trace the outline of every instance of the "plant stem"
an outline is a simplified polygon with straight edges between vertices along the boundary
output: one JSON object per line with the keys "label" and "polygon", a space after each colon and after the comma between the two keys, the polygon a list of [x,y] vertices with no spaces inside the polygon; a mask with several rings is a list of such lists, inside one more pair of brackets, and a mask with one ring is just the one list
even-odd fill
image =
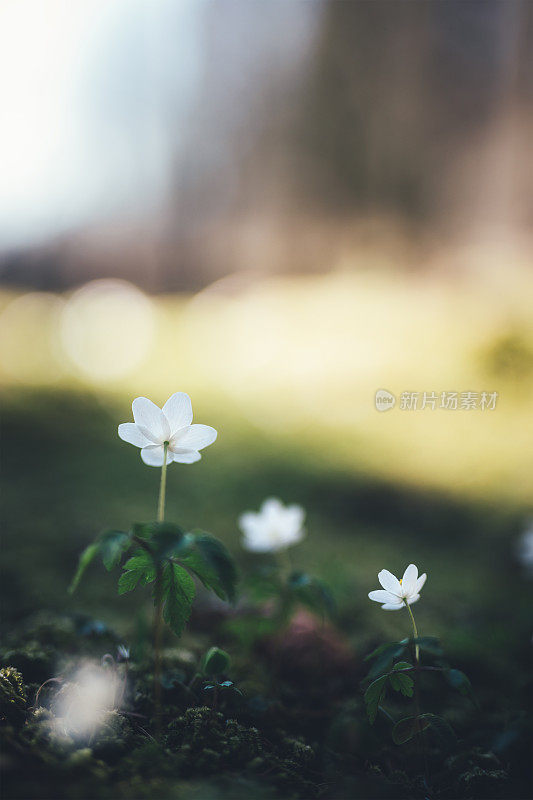
{"label": "plant stem", "polygon": [[291,556],[290,552],[288,548],[282,548],[278,553],[277,559],[281,575],[286,574],[287,581],[293,570]]}
{"label": "plant stem", "polygon": [[[410,616],[413,628],[414,636],[415,639],[418,639],[418,633],[414,616],[411,609],[409,604],[405,601],[404,601]],[[419,662],[419,646],[417,643],[415,646],[415,658],[418,665]]]}
{"label": "plant stem", "polygon": [[[154,698],[156,725],[157,736],[159,737],[161,726],[161,642],[162,620],[162,572],[161,565],[158,564],[156,572],[154,592],[155,607],[154,616]],[[168,442],[164,442],[164,454],[161,475],[158,508],[158,522],[163,522],[165,514],[166,482],[167,460]]]}
{"label": "plant stem", "polygon": [[[420,708],[419,686],[420,656],[419,645],[415,643],[415,668],[413,677],[414,685],[414,699],[418,733],[418,741],[423,763],[425,787],[429,793],[429,773],[424,732],[420,724],[421,709]],[[413,613],[407,601],[404,601],[410,616],[414,634],[414,638],[418,640],[418,632]]]}
{"label": "plant stem", "polygon": [[167,456],[169,442],[164,442],[164,456],[161,474],[158,508],[158,514],[157,518],[159,522],[164,521],[165,511],[166,488]]}
{"label": "plant stem", "polygon": [[161,640],[162,618],[162,568],[158,565],[156,573],[154,595],[155,604],[154,619],[154,697],[156,728],[157,733],[159,736],[161,725]]}
{"label": "plant stem", "polygon": [[289,586],[289,578],[292,572],[292,566],[290,554],[288,548],[284,548],[277,552],[277,563],[279,572],[280,588],[278,618],[278,623],[280,626],[286,622],[290,614],[291,606],[291,596]]}

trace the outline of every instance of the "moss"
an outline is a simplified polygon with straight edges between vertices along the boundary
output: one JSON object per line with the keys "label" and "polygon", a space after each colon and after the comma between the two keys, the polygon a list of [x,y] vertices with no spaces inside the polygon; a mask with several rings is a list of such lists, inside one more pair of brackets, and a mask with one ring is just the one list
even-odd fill
{"label": "moss", "polygon": [[497,756],[491,752],[486,752],[477,747],[469,751],[463,752],[446,760],[446,767],[454,780],[453,791],[459,797],[470,797],[497,798],[502,797],[509,782],[509,775],[503,768]]}
{"label": "moss", "polygon": [[189,776],[222,773],[226,771],[245,771],[251,774],[268,774],[274,783],[313,796],[315,792],[308,778],[308,771],[316,758],[312,748],[300,739],[279,733],[274,743],[263,738],[258,728],[242,724],[234,719],[226,719],[224,715],[206,706],[201,706],[188,709],[168,726],[165,738],[166,745],[177,757],[181,775]]}
{"label": "moss", "polygon": [[27,701],[26,691],[22,674],[15,667],[9,666],[0,669],[0,714],[4,719],[14,722],[23,720]]}
{"label": "moss", "polygon": [[132,726],[126,717],[117,711],[110,711],[105,718],[104,723],[91,740],[91,746],[95,757],[101,759],[109,764],[115,764],[123,756],[130,751],[135,741],[135,734]]}
{"label": "moss", "polygon": [[0,662],[11,665],[24,674],[26,681],[30,682],[41,683],[50,677],[52,672],[55,655],[55,651],[49,647],[44,647],[37,641],[31,640],[21,646],[0,651]]}
{"label": "moss", "polygon": [[183,756],[183,768],[192,772],[211,771],[232,767],[242,766],[263,753],[258,730],[241,725],[232,719],[226,720],[223,715],[205,706],[188,708],[184,714],[169,725],[166,737],[167,747]]}

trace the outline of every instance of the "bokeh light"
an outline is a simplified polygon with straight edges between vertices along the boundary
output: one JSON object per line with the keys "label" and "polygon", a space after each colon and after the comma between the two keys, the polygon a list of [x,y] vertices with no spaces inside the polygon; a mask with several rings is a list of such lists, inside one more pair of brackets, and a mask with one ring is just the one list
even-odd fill
{"label": "bokeh light", "polygon": [[58,730],[69,735],[74,738],[83,738],[93,733],[104,723],[106,714],[115,707],[115,699],[117,684],[115,677],[107,671],[95,665],[85,664],[79,668],[72,680],[63,687],[58,694],[54,706],[55,720]]}
{"label": "bokeh light", "polygon": [[62,315],[61,326],[61,340],[66,353],[83,376],[96,381],[110,381],[120,379],[142,364],[150,352],[154,340],[155,322],[151,301],[145,294],[128,282],[119,280],[97,280],[87,284],[73,294],[67,302]]}
{"label": "bokeh light", "polygon": [[30,292],[11,299],[0,314],[0,366],[6,378],[10,381],[31,384],[53,384],[69,372],[61,353],[59,339],[59,322],[65,303],[64,299],[51,293]]}

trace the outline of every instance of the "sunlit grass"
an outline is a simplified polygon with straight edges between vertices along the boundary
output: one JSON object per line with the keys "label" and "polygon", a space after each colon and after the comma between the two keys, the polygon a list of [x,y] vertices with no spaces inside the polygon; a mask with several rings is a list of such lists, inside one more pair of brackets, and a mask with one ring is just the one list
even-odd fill
{"label": "sunlit grass", "polygon": [[[533,328],[526,299],[531,295],[531,279],[492,290],[465,281],[452,284],[436,278],[341,273],[320,278],[272,279],[241,290],[223,281],[195,296],[166,296],[152,299],[154,329],[150,344],[123,333],[132,329],[131,307],[125,294],[124,306],[100,303],[77,319],[68,295],[3,296],[0,318],[1,380],[6,388],[50,386],[89,392],[103,404],[109,394],[127,407],[131,398],[142,393],[162,402],[174,390],[186,390],[225,438],[242,429],[270,438],[273,448],[292,449],[307,460],[394,480],[399,483],[443,489],[454,494],[516,502],[527,502],[533,488],[533,453],[527,442],[533,386]],[[495,411],[394,410],[380,414],[374,408],[374,395],[377,388],[386,388],[398,397],[402,391],[498,391],[499,397]],[[71,328],[76,327],[76,358],[72,360]],[[106,370],[94,370],[100,351]]]}

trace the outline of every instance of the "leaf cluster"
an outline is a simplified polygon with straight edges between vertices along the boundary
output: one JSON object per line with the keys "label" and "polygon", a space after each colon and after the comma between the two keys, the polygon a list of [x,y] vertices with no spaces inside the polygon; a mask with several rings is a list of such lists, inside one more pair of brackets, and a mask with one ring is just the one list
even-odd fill
{"label": "leaf cluster", "polygon": [[[451,687],[463,695],[472,697],[472,688],[468,677],[459,670],[450,668],[442,659],[443,653],[440,643],[435,637],[406,638],[398,642],[385,643],[368,655],[365,660],[373,662],[364,682],[366,686],[364,696],[369,722],[374,724],[379,710],[394,722],[384,706],[388,690],[392,690],[410,699],[415,694],[415,683],[422,671],[429,670],[442,676]],[[448,746],[455,741],[455,735],[451,727],[442,717],[428,713],[422,714],[403,718],[394,723],[392,734],[393,741],[397,744],[405,743],[428,728],[441,743]],[[420,652],[436,660],[436,664],[429,666],[415,665],[414,653],[417,646]],[[411,654],[411,661],[403,660]]]}
{"label": "leaf cluster", "polygon": [[74,592],[87,568],[97,556],[101,557],[104,566],[109,571],[118,565],[125,554],[129,554],[118,582],[118,594],[124,594],[133,590],[138,586],[153,584],[155,601],[161,601],[163,609],[163,618],[177,635],[181,633],[190,615],[196,591],[194,577],[221,599],[231,602],[235,600],[237,577],[236,567],[225,546],[216,537],[201,531],[185,532],[177,525],[167,522],[151,522],[133,525],[129,532],[110,530],[104,532],[82,552],[69,592]]}

